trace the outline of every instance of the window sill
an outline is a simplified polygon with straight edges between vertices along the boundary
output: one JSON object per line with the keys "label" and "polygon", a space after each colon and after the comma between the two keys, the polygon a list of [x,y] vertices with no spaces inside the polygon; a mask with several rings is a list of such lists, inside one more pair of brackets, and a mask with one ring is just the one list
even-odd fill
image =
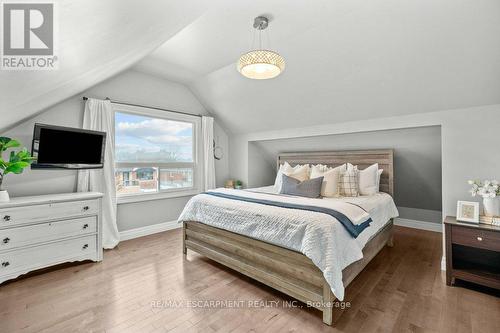
{"label": "window sill", "polygon": [[131,195],[125,195],[117,197],[117,205],[132,203],[142,202],[146,201],[159,200],[165,199],[182,197],[191,196],[201,193],[198,189],[189,189],[188,190],[176,191],[169,192],[151,193]]}

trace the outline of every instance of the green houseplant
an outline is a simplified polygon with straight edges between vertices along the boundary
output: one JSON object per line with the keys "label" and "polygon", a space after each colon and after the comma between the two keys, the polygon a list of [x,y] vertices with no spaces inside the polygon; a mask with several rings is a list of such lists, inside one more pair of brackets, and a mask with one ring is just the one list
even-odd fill
{"label": "green houseplant", "polygon": [[4,159],[3,153],[10,149],[20,147],[20,142],[7,137],[0,137],[0,202],[4,202],[9,201],[9,195],[7,191],[2,189],[3,180],[6,175],[10,173],[18,174],[22,173],[24,169],[32,163],[34,159],[27,150],[26,148],[21,148],[23,149],[17,151],[11,150],[8,159]]}
{"label": "green houseplant", "polygon": [[242,189],[243,187],[243,182],[240,180],[236,180],[235,183],[235,188],[238,189]]}

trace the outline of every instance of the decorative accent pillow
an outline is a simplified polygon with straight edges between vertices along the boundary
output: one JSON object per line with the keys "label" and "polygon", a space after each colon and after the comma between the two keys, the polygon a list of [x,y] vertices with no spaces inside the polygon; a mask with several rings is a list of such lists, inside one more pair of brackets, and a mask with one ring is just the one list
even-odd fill
{"label": "decorative accent pillow", "polygon": [[300,181],[283,173],[282,178],[282,185],[280,193],[285,194],[304,197],[311,198],[317,198],[321,196],[321,190],[323,179],[323,177]]}
{"label": "decorative accent pillow", "polygon": [[300,165],[296,165],[295,167],[291,167],[288,162],[281,165],[277,173],[274,186],[277,193],[281,193],[282,181],[282,175],[284,174],[288,176],[292,177],[300,181],[303,181],[309,179],[310,168],[308,164]]}
{"label": "decorative accent pillow", "polygon": [[339,181],[338,190],[339,195],[349,197],[355,197],[359,195],[358,190],[358,175],[359,171],[355,168],[352,168],[340,173],[339,177]]}
{"label": "decorative accent pillow", "polygon": [[379,169],[377,173],[377,193],[380,192],[380,182],[381,176],[383,172],[383,169]]}
{"label": "decorative accent pillow", "polygon": [[[362,170],[359,170],[359,193],[362,195],[375,195],[378,191],[377,181],[378,175],[377,177],[378,171],[378,163],[376,163]],[[357,169],[357,165],[355,168]]]}
{"label": "decorative accent pillow", "polygon": [[321,196],[326,197],[334,197],[338,196],[338,183],[340,172],[346,170],[346,164],[333,168],[323,165],[313,165],[311,168],[311,172],[310,179],[318,178],[323,177],[321,192]]}

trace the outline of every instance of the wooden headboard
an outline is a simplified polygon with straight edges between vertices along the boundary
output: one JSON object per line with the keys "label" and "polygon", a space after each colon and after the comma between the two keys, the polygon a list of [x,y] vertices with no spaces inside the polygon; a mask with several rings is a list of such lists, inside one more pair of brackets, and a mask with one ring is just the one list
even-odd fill
{"label": "wooden headboard", "polygon": [[386,149],[382,150],[367,150],[345,151],[310,152],[282,153],[278,155],[277,168],[286,161],[292,166],[299,164],[322,164],[334,167],[347,163],[358,165],[359,171],[375,163],[379,163],[379,168],[383,170],[380,182],[380,191],[387,193],[394,197],[394,181],[393,158],[394,153],[392,149]]}

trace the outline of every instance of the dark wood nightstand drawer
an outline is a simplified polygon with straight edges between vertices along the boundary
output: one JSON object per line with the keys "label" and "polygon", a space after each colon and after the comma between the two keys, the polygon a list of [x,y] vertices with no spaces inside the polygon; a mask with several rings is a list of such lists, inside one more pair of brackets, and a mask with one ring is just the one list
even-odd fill
{"label": "dark wood nightstand drawer", "polygon": [[452,243],[495,251],[500,251],[500,233],[492,231],[483,230],[479,229],[453,225],[451,228],[451,233]]}
{"label": "dark wood nightstand drawer", "polygon": [[445,225],[446,261],[446,283],[450,286],[454,284],[455,279],[459,279],[494,288],[500,289],[500,226],[477,224],[470,224],[463,222],[457,221],[455,217],[447,216],[444,221]]}

